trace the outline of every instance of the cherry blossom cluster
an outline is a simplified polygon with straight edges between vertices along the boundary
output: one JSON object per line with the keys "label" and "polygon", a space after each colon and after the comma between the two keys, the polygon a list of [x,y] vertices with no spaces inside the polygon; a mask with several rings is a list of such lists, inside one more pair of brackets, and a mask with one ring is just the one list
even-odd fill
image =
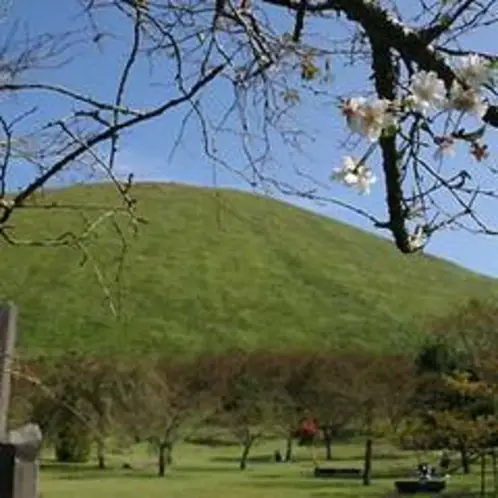
{"label": "cherry blossom cluster", "polygon": [[[488,107],[480,92],[481,86],[493,83],[493,65],[479,55],[472,54],[461,58],[461,62],[455,70],[456,78],[448,92],[443,80],[433,71],[419,71],[411,77],[408,93],[404,98],[393,101],[382,99],[368,100],[362,97],[351,98],[344,101],[341,107],[342,112],[352,133],[357,134],[374,143],[384,135],[397,133],[399,115],[408,112],[414,112],[426,118],[430,112],[453,111],[482,118],[486,112]],[[341,167],[334,170],[330,178],[367,195],[376,179],[371,169],[365,163],[365,158],[360,159],[350,156],[344,156]],[[455,138],[449,135],[433,138],[437,148],[435,156],[454,155]],[[479,161],[487,155],[487,147],[475,142],[471,144],[471,152]]]}

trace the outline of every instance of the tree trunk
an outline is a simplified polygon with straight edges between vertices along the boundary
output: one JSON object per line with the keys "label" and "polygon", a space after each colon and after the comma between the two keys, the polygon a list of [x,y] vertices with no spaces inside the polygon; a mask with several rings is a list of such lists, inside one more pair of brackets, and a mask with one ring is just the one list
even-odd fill
{"label": "tree trunk", "polygon": [[486,455],[485,451],[482,451],[481,456],[481,475],[480,492],[480,496],[484,498],[486,494]]}
{"label": "tree trunk", "polygon": [[326,458],[327,461],[331,461],[332,459],[332,439],[329,437],[328,436],[325,440]]}
{"label": "tree trunk", "polygon": [[158,466],[158,474],[161,478],[165,476],[166,468],[172,464],[172,444],[169,442],[164,442],[159,445]]}
{"label": "tree trunk", "polygon": [[250,437],[249,437],[244,444],[239,466],[241,470],[245,470],[247,465],[247,461],[251,447],[254,441],[254,439]]}
{"label": "tree trunk", "polygon": [[493,493],[495,497],[498,496],[498,481],[497,466],[497,462],[496,451],[494,447],[491,454],[492,458],[493,485]]}
{"label": "tree trunk", "polygon": [[98,468],[103,470],[106,468],[105,453],[105,444],[103,440],[100,438],[97,442],[97,450]]}
{"label": "tree trunk", "polygon": [[293,444],[293,437],[292,433],[288,435],[286,443],[286,447],[285,460],[286,462],[290,462],[292,460]]}
{"label": "tree trunk", "polygon": [[324,428],[323,431],[324,442],[325,446],[326,458],[327,462],[332,460],[332,430],[328,428]]}
{"label": "tree trunk", "polygon": [[372,456],[372,451],[373,441],[371,437],[369,436],[366,441],[365,445],[364,464],[363,481],[363,485],[370,485],[371,481]]}
{"label": "tree trunk", "polygon": [[468,450],[464,442],[461,442],[460,445],[461,461],[463,474],[467,474],[466,475],[470,474],[470,461],[469,457]]}

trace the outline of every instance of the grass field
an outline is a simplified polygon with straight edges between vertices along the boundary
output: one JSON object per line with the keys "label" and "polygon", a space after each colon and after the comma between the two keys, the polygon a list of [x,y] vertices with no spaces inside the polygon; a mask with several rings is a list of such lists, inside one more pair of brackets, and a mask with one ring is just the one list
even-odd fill
{"label": "grass field", "polygon": [[[94,273],[91,259],[81,267],[81,254],[74,248],[15,247],[3,246],[0,273],[0,296],[15,300],[20,308],[19,347],[25,353],[53,353],[70,349],[91,351],[191,353],[235,348],[252,349],[282,348],[316,350],[345,344],[370,350],[406,350],[420,343],[419,323],[433,313],[443,313],[473,295],[490,297],[498,291],[497,283],[439,259],[423,255],[403,256],[391,243],[351,227],[275,200],[240,192],[164,184],[139,184],[134,188],[139,213],[150,222],[142,226],[134,239],[126,222],[121,219],[121,225],[128,237],[128,250],[121,281],[114,282],[121,248],[120,238],[111,223],[104,223],[85,243],[121,313],[119,321],[112,316],[102,288]],[[22,209],[11,219],[17,238],[33,240],[81,229],[99,215],[99,207],[118,202],[113,188],[105,184],[68,188],[37,199],[38,203],[62,202],[89,206],[83,215],[75,210],[31,208]]]}
{"label": "grass field", "polygon": [[[278,445],[278,441],[263,444],[255,448],[248,468],[243,473],[237,468],[238,448],[210,448],[184,444],[177,449],[175,465],[164,479],[156,477],[153,457],[142,452],[111,457],[111,468],[103,471],[90,466],[57,466],[46,461],[42,469],[42,490],[44,498],[135,498],[139,497],[156,498],[219,498],[223,497],[246,498],[321,498],[393,496],[394,480],[410,476],[417,463],[417,458],[426,459],[433,465],[437,465],[437,455],[418,454],[396,450],[386,443],[375,445],[372,486],[365,487],[358,481],[329,479],[325,480],[312,477],[313,466],[310,449],[297,448],[295,463],[273,463],[270,458]],[[447,491],[440,496],[477,496],[479,491],[479,465],[474,465],[472,476],[453,475],[448,481]],[[337,444],[334,449],[335,461],[330,465],[339,466],[361,466],[363,449],[361,443]],[[133,470],[121,470],[124,461],[132,463]],[[487,475],[488,490],[492,489],[492,474]]]}

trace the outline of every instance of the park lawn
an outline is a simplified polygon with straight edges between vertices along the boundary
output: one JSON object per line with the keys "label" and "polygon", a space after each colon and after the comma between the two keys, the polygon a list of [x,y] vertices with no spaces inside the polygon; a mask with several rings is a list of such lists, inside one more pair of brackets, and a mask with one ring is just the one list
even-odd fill
{"label": "park lawn", "polygon": [[[243,472],[238,469],[238,447],[210,448],[185,444],[177,449],[174,466],[165,478],[156,478],[154,457],[142,450],[137,450],[127,455],[114,455],[109,458],[109,469],[103,471],[95,468],[93,464],[81,466],[73,465],[61,466],[47,460],[42,461],[41,487],[44,498],[136,498],[140,497],[155,498],[217,498],[222,497],[247,498],[313,498],[362,496],[360,497],[393,496],[394,480],[408,476],[418,460],[415,453],[398,451],[386,444],[376,444],[372,486],[364,487],[361,482],[350,480],[324,480],[311,477],[313,466],[310,449],[297,448],[295,462],[278,464],[271,461],[271,455],[279,443],[272,442],[262,444],[254,449],[248,468]],[[479,467],[475,465],[471,476],[454,475],[448,482],[448,490],[440,496],[468,496],[461,492],[479,492]],[[334,466],[361,466],[363,448],[360,443],[336,445]],[[122,470],[122,462],[131,462],[133,470]],[[437,463],[437,456],[426,456],[430,463]],[[492,476],[489,472],[487,489],[491,490]],[[321,457],[319,448],[317,454]]]}

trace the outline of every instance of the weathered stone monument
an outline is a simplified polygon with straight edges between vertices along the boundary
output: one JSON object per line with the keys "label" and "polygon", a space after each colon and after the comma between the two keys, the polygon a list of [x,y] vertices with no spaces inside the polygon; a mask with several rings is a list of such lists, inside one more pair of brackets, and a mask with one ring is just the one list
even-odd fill
{"label": "weathered stone monument", "polygon": [[11,372],[13,356],[17,333],[17,308],[12,302],[0,304],[0,441],[5,442],[11,387]]}
{"label": "weathered stone monument", "polygon": [[17,332],[17,309],[13,303],[0,304],[0,498],[38,498],[38,454],[40,450],[42,439],[42,432],[37,424],[28,424],[14,431],[7,432],[7,423],[10,399],[11,384],[12,362]]}

